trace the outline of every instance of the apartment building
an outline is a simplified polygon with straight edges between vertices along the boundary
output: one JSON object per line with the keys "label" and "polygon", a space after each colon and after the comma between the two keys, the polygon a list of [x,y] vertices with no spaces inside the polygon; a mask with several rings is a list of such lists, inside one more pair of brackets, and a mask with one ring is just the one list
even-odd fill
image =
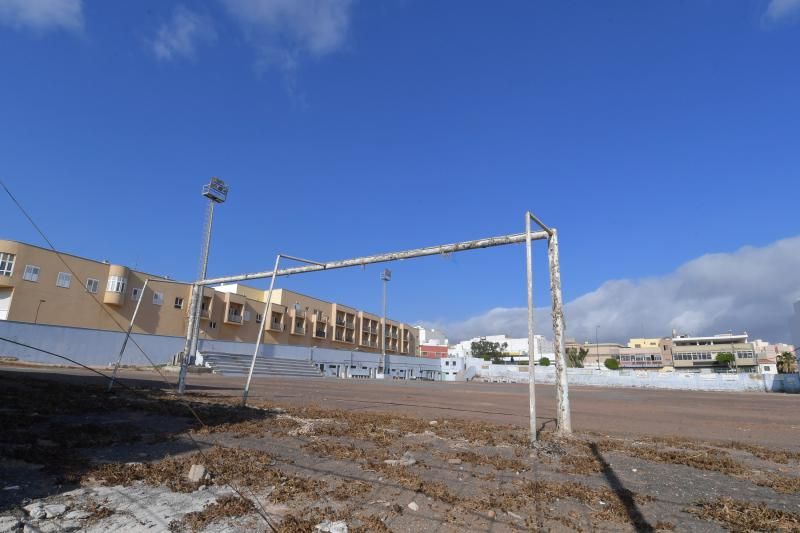
{"label": "apartment building", "polygon": [[650,370],[659,370],[665,367],[672,366],[672,354],[671,350],[672,344],[671,339],[667,338],[633,338],[628,341],[627,347],[621,348],[618,355],[621,368],[641,369]]}
{"label": "apartment building", "polygon": [[[0,240],[0,320],[46,324],[81,328],[116,331],[127,328],[138,303],[140,307],[133,329],[134,333],[181,337],[186,333],[191,285],[108,262],[92,260],[14,241]],[[388,354],[415,355],[417,345],[415,328],[399,321],[387,320],[386,335],[382,341],[382,319],[376,315],[341,304],[325,301],[284,289],[274,290],[269,312],[263,317],[267,291],[239,284],[204,288],[201,306],[200,338],[204,339],[246,342],[255,342],[260,327],[264,329],[263,342],[267,343],[335,348],[380,353],[383,340]]]}
{"label": "apartment building", "polygon": [[720,353],[730,353],[735,355],[735,363],[732,367],[741,372],[751,372],[757,369],[757,359],[756,350],[753,343],[748,341],[748,333],[738,334],[727,333],[709,336],[693,336],[685,335],[675,336],[671,339],[673,364],[676,370],[685,371],[728,371],[728,366],[716,362],[716,356]]}

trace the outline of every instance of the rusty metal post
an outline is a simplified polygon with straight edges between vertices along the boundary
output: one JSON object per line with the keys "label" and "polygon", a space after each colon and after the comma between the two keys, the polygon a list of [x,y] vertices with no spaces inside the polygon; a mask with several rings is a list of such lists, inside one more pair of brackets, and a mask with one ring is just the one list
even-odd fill
{"label": "rusty metal post", "polygon": [[276,276],[275,274],[278,270],[281,257],[278,253],[275,263],[265,304],[265,308],[258,334],[252,359],[248,374],[248,377],[243,391],[242,402],[242,407],[246,407],[251,382],[258,353],[260,349],[264,330],[271,321],[271,300]]}
{"label": "rusty metal post", "polygon": [[568,386],[564,339],[564,321],[559,259],[557,230],[551,229],[548,241],[548,256],[552,303],[552,317],[554,336],[554,349],[556,361],[557,418],[557,434],[562,435],[568,435],[572,433]]}
{"label": "rusty metal post", "polygon": [[530,439],[531,443],[536,442],[537,438],[536,406],[535,389],[535,361],[534,314],[533,291],[532,241],[531,240],[531,213],[527,212],[525,216],[526,250],[527,297],[528,352],[529,378],[529,406],[530,428]]}
{"label": "rusty metal post", "polygon": [[120,350],[117,361],[115,365],[109,382],[108,391],[110,392],[113,388],[118,370],[125,350],[133,329],[136,317],[139,311],[142,300],[149,281],[151,280],[147,278],[144,283],[133,313],[131,318],[129,327],[127,331]]}

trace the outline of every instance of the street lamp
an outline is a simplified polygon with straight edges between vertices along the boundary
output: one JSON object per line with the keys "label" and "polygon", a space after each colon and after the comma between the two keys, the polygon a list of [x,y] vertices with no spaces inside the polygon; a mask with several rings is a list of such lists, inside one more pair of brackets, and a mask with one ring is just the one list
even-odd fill
{"label": "street lamp", "polygon": [[[209,183],[203,186],[202,195],[208,199],[208,203],[204,225],[204,235],[200,257],[199,279],[203,281],[206,277],[215,204],[225,203],[230,188],[223,181],[216,177],[212,177]],[[189,361],[196,353],[198,344],[200,319],[204,287],[194,283],[192,290],[187,333],[178,381],[178,392],[182,394],[185,389],[186,372]]]}
{"label": "street lamp", "polygon": [[382,343],[382,368],[385,377],[386,375],[386,340],[387,312],[386,314],[387,306],[387,289],[388,283],[391,279],[392,272],[388,269],[384,269],[380,278],[383,282],[383,320]]}
{"label": "street lamp", "polygon": [[596,326],[596,350],[597,364],[597,368],[600,369],[600,360],[599,347],[598,336],[599,326],[600,325]]}
{"label": "street lamp", "polygon": [[46,300],[42,299],[40,299],[36,309],[35,316],[34,324],[37,324],[38,320],[39,311],[41,306],[41,304],[46,302]]}

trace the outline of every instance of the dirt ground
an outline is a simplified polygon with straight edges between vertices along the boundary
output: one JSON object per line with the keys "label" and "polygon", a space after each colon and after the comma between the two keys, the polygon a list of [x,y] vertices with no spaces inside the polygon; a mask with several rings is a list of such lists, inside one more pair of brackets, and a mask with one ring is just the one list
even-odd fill
{"label": "dirt ground", "polygon": [[546,399],[552,388],[542,386],[540,441],[532,447],[524,430],[525,388],[506,385],[355,382],[339,380],[258,380],[246,410],[231,393],[238,382],[217,377],[192,376],[192,392],[181,400],[158,389],[150,373],[126,372],[124,382],[135,387],[108,393],[100,380],[72,371],[5,370],[0,371],[0,531],[281,531],[346,530],[353,531],[721,531],[800,531],[800,455],[795,434],[800,423],[795,398],[780,395],[621,391],[574,389],[572,395],[576,436],[562,440],[550,433],[552,406]]}

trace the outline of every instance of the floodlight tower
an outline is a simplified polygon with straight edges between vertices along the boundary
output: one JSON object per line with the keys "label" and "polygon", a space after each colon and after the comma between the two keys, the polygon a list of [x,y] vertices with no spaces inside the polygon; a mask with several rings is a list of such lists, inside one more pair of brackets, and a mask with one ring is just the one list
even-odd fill
{"label": "floodlight tower", "polygon": [[[223,204],[226,200],[229,188],[223,181],[216,177],[212,177],[209,183],[203,186],[202,195],[208,199],[208,203],[204,225],[204,234],[201,250],[198,280],[206,279],[215,204]],[[195,357],[198,344],[201,306],[203,291],[203,286],[194,283],[192,290],[187,334],[179,376],[178,390],[180,394],[184,392],[187,367],[191,359]]]}
{"label": "floodlight tower", "polygon": [[382,367],[385,378],[386,374],[386,334],[387,318],[386,314],[387,302],[387,287],[388,283],[391,279],[391,270],[385,268],[380,278],[383,282],[383,328],[382,335]]}

